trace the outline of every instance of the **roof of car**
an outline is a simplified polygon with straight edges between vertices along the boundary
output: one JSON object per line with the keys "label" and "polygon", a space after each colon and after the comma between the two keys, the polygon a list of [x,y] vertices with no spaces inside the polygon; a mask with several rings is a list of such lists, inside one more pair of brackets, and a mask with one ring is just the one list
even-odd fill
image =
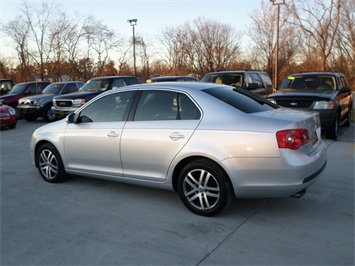
{"label": "roof of car", "polygon": [[339,75],[343,74],[339,72],[325,71],[313,71],[311,72],[300,72],[289,75],[289,76],[302,75]]}
{"label": "roof of car", "polygon": [[228,71],[220,71],[205,73],[208,74],[219,74],[223,73],[221,74],[225,73],[223,74],[236,73],[248,73],[246,72],[254,73],[258,72],[259,73],[263,72],[263,73],[266,71],[256,70],[230,70]]}
{"label": "roof of car", "polygon": [[160,89],[158,88],[165,89],[169,89],[169,88],[173,89],[192,90],[201,90],[214,87],[220,86],[224,86],[231,87],[227,85],[223,85],[212,83],[199,82],[179,81],[173,81],[175,82],[150,83],[146,83],[133,85],[127,86],[130,88],[149,88]]}
{"label": "roof of car", "polygon": [[100,77],[95,77],[90,80],[102,79],[106,79],[119,78],[133,78],[136,76],[104,76]]}

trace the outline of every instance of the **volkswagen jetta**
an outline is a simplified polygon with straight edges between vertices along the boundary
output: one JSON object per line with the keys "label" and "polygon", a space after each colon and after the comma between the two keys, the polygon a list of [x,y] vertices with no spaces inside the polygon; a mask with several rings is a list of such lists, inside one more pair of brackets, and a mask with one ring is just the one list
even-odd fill
{"label": "volkswagen jetta", "polygon": [[64,119],[41,127],[34,132],[30,145],[33,161],[41,176],[48,182],[59,182],[70,174],[102,178],[174,190],[178,192],[182,201],[187,208],[198,215],[213,216],[229,206],[234,196],[241,198],[283,197],[303,194],[306,188],[315,182],[326,165],[326,147],[321,138],[319,114],[281,108],[267,100],[247,91],[230,86],[208,83],[186,82],[170,82],[133,85],[112,90],[99,95]]}

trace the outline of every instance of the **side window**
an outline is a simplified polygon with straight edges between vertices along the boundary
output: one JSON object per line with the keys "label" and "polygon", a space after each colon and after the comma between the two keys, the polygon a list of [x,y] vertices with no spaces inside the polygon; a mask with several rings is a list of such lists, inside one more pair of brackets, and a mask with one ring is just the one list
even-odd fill
{"label": "side window", "polygon": [[134,118],[135,121],[142,121],[163,120],[176,120],[178,112],[177,111],[177,93],[169,91],[143,91],[138,104],[136,112]]}
{"label": "side window", "polygon": [[260,73],[260,75],[264,83],[267,88],[272,88],[273,86],[272,82],[270,78],[267,74],[263,73]]}
{"label": "side window", "polygon": [[101,98],[91,104],[81,111],[78,121],[83,123],[86,122],[107,122],[124,121],[126,111],[129,104],[135,92],[136,91],[127,91],[108,95]]}
{"label": "side window", "polygon": [[345,79],[343,78],[345,77],[340,77],[339,82],[340,82],[339,86],[341,86],[337,89],[343,89],[341,88],[347,87],[347,83]]}
{"label": "side window", "polygon": [[255,84],[256,83],[258,84],[258,88],[263,88],[263,84],[261,79],[259,75],[255,73],[253,73],[251,74]]}
{"label": "side window", "polygon": [[187,95],[178,93],[178,110],[179,108],[178,120],[180,117],[180,120],[195,120],[200,119],[200,117],[201,115],[199,110],[189,97]]}

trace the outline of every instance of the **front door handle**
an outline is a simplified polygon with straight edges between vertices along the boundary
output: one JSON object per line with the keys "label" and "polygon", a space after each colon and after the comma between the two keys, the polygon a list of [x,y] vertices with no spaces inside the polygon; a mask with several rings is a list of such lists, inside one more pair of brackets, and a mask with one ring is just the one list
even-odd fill
{"label": "front door handle", "polygon": [[178,141],[177,140],[185,138],[185,136],[177,132],[173,132],[169,137],[174,141]]}
{"label": "front door handle", "polygon": [[119,137],[119,134],[114,131],[111,131],[106,135],[110,138],[115,138]]}

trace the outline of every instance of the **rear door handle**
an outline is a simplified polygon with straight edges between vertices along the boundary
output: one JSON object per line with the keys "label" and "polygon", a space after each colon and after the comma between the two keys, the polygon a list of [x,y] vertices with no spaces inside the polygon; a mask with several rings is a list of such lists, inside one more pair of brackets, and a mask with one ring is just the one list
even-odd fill
{"label": "rear door handle", "polygon": [[177,132],[173,132],[169,137],[174,141],[178,141],[177,140],[185,138],[185,136]]}

